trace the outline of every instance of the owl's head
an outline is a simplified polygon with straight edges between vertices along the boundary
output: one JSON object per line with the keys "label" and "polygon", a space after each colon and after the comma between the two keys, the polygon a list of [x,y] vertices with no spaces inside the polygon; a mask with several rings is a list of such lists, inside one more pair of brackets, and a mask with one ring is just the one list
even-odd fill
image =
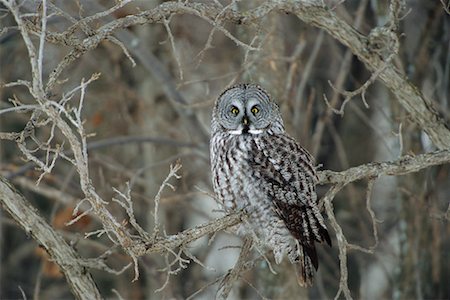
{"label": "owl's head", "polygon": [[234,135],[249,134],[260,134],[268,130],[277,131],[283,131],[283,123],[277,105],[272,102],[268,93],[259,86],[255,84],[237,84],[225,90],[219,97],[216,103],[213,113],[213,123],[217,121],[216,126],[220,126],[222,130]]}

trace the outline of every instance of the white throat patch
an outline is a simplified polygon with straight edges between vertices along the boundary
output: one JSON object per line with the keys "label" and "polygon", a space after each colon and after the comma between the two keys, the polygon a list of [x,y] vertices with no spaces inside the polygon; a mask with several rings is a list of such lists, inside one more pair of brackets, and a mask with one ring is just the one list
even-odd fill
{"label": "white throat patch", "polygon": [[238,129],[236,130],[232,130],[228,132],[233,135],[238,135],[242,134],[242,129]]}
{"label": "white throat patch", "polygon": [[[235,135],[239,135],[243,134],[243,129],[235,129],[237,130],[232,130],[228,131],[230,134]],[[253,135],[260,134],[264,131],[261,129],[250,129],[247,131],[251,134],[255,134]]]}
{"label": "white throat patch", "polygon": [[248,132],[252,134],[259,134],[263,132],[263,130],[261,129],[250,129]]}

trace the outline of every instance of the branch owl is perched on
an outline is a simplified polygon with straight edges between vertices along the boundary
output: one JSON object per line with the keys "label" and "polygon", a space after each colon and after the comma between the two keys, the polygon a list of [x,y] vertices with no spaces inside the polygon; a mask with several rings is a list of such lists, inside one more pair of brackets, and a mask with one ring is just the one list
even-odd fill
{"label": "branch owl is perched on", "polygon": [[283,122],[277,106],[262,88],[253,84],[238,84],[224,91],[217,100],[212,115],[212,135],[210,143],[210,150],[214,191],[227,210],[237,210],[244,209],[248,217],[248,229],[253,230],[267,247],[273,250],[276,263],[280,263],[284,255],[295,265],[299,284],[303,286],[311,286],[315,270],[319,266],[314,242],[325,242],[331,246],[331,241],[318,207],[315,186],[317,179],[314,163],[312,156],[285,132]]}

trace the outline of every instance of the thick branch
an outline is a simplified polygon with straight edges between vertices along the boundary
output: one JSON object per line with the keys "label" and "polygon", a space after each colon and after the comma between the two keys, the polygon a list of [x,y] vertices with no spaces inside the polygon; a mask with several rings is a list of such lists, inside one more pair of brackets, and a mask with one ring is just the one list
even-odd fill
{"label": "thick branch", "polygon": [[38,213],[21,195],[2,178],[0,176],[0,204],[24,230],[27,234],[31,234],[36,241],[48,252],[54,262],[58,264],[65,275],[73,294],[79,299],[101,299],[101,296],[89,272],[80,263],[81,259],[74,249],[68,245],[65,241]]}
{"label": "thick branch", "polygon": [[389,162],[374,162],[355,167],[350,168],[344,171],[338,172],[327,170],[319,172],[319,184],[336,184],[341,183],[345,185],[351,182],[365,178],[377,177],[383,175],[402,175],[419,171],[420,170],[431,166],[445,164],[450,162],[450,150],[442,150],[434,152],[413,156],[407,155],[402,157],[395,161]]}

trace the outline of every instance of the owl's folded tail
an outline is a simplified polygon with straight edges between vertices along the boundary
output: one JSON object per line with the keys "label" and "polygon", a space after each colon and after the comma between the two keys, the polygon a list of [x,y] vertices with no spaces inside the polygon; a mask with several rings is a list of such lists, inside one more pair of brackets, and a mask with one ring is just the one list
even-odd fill
{"label": "owl's folded tail", "polygon": [[294,264],[298,282],[300,286],[307,287],[312,286],[313,282],[314,274],[318,267],[318,263],[317,256],[314,246],[312,248],[307,246],[300,246],[299,253],[298,261]]}

